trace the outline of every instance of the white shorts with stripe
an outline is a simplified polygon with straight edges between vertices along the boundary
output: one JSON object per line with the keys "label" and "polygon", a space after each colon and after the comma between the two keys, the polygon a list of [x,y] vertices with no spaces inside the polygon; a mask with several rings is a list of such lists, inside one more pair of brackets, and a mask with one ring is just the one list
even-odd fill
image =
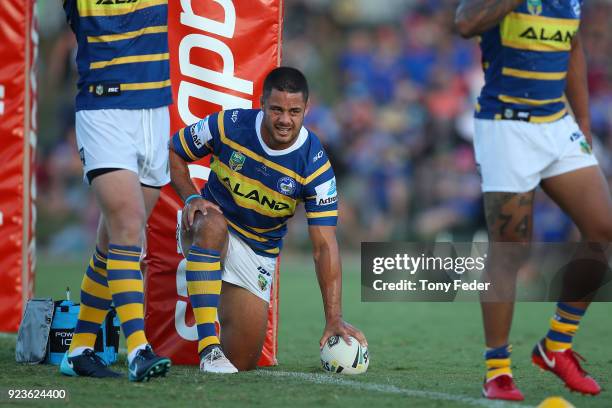
{"label": "white shorts with stripe", "polygon": [[266,302],[270,302],[270,291],[276,268],[277,258],[272,258],[263,256],[256,253],[240,238],[229,232],[229,240],[227,254],[223,263],[222,280],[246,289]]}
{"label": "white shorts with stripe", "polygon": [[81,110],[76,113],[76,131],[77,145],[83,166],[85,177],[89,171],[107,168],[117,168],[130,170],[138,175],[141,183],[149,186],[160,187],[166,185],[170,180],[168,162],[168,142],[170,134],[170,124],[168,106],[151,109],[115,109]]}
{"label": "white shorts with stripe", "polygon": [[578,126],[572,117],[568,115],[561,119],[550,123],[532,123],[523,121],[475,119],[475,127],[474,146],[477,165],[482,178],[482,192],[512,192],[519,193],[531,191],[538,186],[541,180],[586,167],[597,165],[597,161]]}

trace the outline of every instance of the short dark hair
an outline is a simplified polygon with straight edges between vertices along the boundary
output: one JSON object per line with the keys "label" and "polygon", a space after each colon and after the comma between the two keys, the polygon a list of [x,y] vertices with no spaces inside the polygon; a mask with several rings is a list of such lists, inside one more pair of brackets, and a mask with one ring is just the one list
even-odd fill
{"label": "short dark hair", "polygon": [[306,78],[298,69],[284,66],[276,68],[269,72],[264,81],[263,90],[263,99],[266,100],[274,89],[291,93],[302,93],[305,102],[308,102],[309,93],[308,84]]}

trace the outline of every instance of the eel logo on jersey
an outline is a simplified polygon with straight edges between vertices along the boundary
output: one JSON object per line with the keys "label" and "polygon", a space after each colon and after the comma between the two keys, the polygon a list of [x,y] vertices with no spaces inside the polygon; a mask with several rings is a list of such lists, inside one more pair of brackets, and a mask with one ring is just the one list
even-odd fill
{"label": "eel logo on jersey", "polygon": [[233,171],[238,171],[242,169],[245,162],[246,158],[242,153],[234,151],[232,153],[228,164]]}
{"label": "eel logo on jersey", "polygon": [[542,1],[540,0],[527,0],[527,8],[530,14],[535,15],[540,15],[542,12]]}
{"label": "eel logo on jersey", "polygon": [[331,179],[320,185],[315,187],[316,195],[316,204],[320,206],[324,206],[328,205],[333,204],[337,201],[337,194],[336,181],[335,177]]}
{"label": "eel logo on jersey", "polygon": [[278,182],[277,186],[279,191],[283,194],[289,196],[293,194],[295,192],[296,188],[296,182],[293,178],[289,177],[283,177],[278,180]]}
{"label": "eel logo on jersey", "polygon": [[237,122],[238,118],[238,110],[234,110],[232,113],[231,118],[232,122],[235,123]]}

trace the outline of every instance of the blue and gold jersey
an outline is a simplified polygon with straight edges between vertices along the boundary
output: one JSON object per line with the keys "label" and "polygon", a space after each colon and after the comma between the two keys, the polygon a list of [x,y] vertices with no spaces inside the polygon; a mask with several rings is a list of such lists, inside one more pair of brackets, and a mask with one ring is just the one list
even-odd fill
{"label": "blue and gold jersey", "polygon": [[479,98],[475,117],[485,119],[509,119],[530,121],[535,123],[550,122],[560,119],[567,113],[564,91],[572,42],[579,29],[582,0],[527,0],[505,17],[500,24],[481,35],[480,46],[482,51],[485,83]]}
{"label": "blue and gold jersey", "polygon": [[282,239],[286,233],[288,219],[293,216],[300,201],[304,201],[308,225],[336,226],[338,214],[336,184],[334,173],[325,151],[316,135],[302,128],[294,144],[285,150],[272,150],[263,141],[260,133],[263,111],[251,109],[237,109],[213,114],[188,127],[182,129],[174,135],[171,141],[174,151],[187,161],[194,161],[211,153],[211,174],[202,192],[204,198],[218,204],[222,209],[230,230],[239,236],[257,253],[269,257],[277,257],[282,246]]}
{"label": "blue and gold jersey", "polygon": [[76,98],[76,110],[101,109],[142,109],[162,107],[172,103],[167,32],[167,0],[64,0],[64,9],[69,23],[77,38],[78,47],[76,60],[79,74],[79,92]]}

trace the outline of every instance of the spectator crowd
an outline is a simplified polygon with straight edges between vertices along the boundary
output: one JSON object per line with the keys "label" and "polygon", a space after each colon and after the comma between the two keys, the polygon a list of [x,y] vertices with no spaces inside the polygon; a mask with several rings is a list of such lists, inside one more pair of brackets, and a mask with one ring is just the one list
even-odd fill
{"label": "spectator crowd", "polygon": [[[484,227],[479,180],[471,144],[473,107],[483,81],[478,43],[460,38],[453,27],[456,1],[428,0],[370,2],[363,0],[295,0],[284,3],[283,64],[297,67],[304,71],[312,88],[311,106],[305,124],[323,140],[336,171],[340,201],[340,241],[345,247],[358,248],[361,241],[449,239],[468,241]],[[56,3],[39,1],[41,24],[40,97],[40,136],[37,171],[39,220],[37,238],[43,250],[61,256],[91,251],[98,212],[83,180],[79,156],[75,146],[73,104],[76,89],[75,42]],[[581,30],[587,55],[590,104],[596,155],[612,184],[612,53],[612,3],[590,0],[583,11]],[[567,217],[542,194],[537,193],[535,241],[555,241],[575,237],[575,231]],[[298,246],[307,241],[304,223],[296,223],[286,245]]]}

